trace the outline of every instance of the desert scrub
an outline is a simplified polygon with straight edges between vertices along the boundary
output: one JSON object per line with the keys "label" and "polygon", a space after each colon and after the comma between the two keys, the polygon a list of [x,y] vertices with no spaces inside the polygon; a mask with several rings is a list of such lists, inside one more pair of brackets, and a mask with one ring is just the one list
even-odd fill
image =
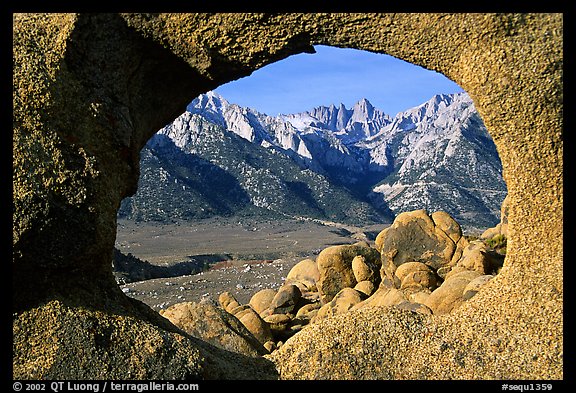
{"label": "desert scrub", "polygon": [[506,254],[507,238],[502,234],[500,234],[495,236],[490,239],[485,240],[485,242],[489,247],[493,249],[497,252],[501,254]]}

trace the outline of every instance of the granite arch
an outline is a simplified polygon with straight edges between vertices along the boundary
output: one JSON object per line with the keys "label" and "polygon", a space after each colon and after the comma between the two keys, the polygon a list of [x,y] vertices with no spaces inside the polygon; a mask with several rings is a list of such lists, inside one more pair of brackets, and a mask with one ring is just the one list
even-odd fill
{"label": "granite arch", "polygon": [[[15,378],[126,378],[130,375],[143,378],[276,378],[276,368],[282,378],[485,378],[562,379],[563,297],[563,161],[562,14],[404,14],[15,14],[13,48],[13,191],[13,361]],[[374,344],[382,340],[411,343],[385,359],[385,367],[361,360],[356,366],[339,367],[346,358],[317,337],[321,328],[309,329],[269,359],[241,359],[183,335],[142,305],[125,297],[114,283],[110,264],[115,233],[115,219],[120,200],[134,192],[138,175],[138,152],[154,132],[179,114],[193,97],[290,55],[310,51],[317,44],[362,49],[391,55],[446,75],[469,92],[499,151],[510,199],[508,255],[502,273],[460,311],[448,317],[423,319],[408,313],[386,312],[393,329],[368,334]],[[370,332],[368,316],[360,313],[342,318],[342,323],[351,318]],[[233,365],[240,361],[246,365],[241,371]],[[122,366],[111,371],[111,361]],[[412,326],[412,330],[393,327]]]}

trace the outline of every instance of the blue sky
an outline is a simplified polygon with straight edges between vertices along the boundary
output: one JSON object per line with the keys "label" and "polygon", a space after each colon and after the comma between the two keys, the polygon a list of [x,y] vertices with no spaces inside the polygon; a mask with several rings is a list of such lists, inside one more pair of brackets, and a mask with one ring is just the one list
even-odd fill
{"label": "blue sky", "polygon": [[316,46],[316,54],[297,54],[257,70],[249,76],[221,86],[215,90],[230,102],[253,108],[269,115],[303,112],[318,106],[343,103],[349,109],[362,98],[366,98],[377,108],[392,116],[399,112],[423,103],[436,94],[463,92],[462,88],[443,75],[386,55],[351,49],[345,49],[323,46]]}

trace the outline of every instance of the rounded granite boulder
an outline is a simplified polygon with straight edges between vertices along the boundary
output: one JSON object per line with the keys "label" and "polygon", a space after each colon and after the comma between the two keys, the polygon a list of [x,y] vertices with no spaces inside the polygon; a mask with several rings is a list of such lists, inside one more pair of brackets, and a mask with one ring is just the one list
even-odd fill
{"label": "rounded granite boulder", "polygon": [[314,291],[317,289],[316,286],[319,279],[319,274],[318,267],[316,261],[310,259],[306,259],[299,262],[291,268],[286,278],[286,283],[300,283],[305,286],[308,291]]}
{"label": "rounded granite boulder", "polygon": [[345,288],[352,288],[357,284],[357,280],[352,265],[355,258],[362,257],[362,266],[375,266],[380,267],[380,256],[377,250],[362,242],[351,245],[343,245],[327,247],[321,251],[317,258],[317,262],[319,273],[319,279],[317,285],[323,304],[330,302],[338,292]]}

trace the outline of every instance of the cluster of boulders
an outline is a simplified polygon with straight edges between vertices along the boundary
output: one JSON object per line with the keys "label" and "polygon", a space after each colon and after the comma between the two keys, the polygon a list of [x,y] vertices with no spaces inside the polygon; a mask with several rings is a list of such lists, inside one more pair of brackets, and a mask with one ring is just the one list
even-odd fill
{"label": "cluster of boulders", "polygon": [[[430,215],[424,209],[399,214],[392,225],[379,233],[373,246],[363,241],[349,245],[331,246],[321,251],[315,260],[305,259],[293,266],[279,290],[263,289],[252,296],[248,304],[240,304],[230,292],[220,294],[217,305],[206,301],[198,303],[180,303],[162,311],[162,315],[187,332],[230,350],[239,351],[248,355],[257,355],[274,350],[308,324],[313,324],[325,318],[365,307],[392,306],[420,313],[440,315],[452,312],[478,292],[502,267],[503,257],[491,251],[482,240],[469,241],[463,235],[460,225],[446,212],[436,212]],[[208,318],[219,320],[219,328],[209,328]],[[231,344],[231,331],[243,344]]]}

